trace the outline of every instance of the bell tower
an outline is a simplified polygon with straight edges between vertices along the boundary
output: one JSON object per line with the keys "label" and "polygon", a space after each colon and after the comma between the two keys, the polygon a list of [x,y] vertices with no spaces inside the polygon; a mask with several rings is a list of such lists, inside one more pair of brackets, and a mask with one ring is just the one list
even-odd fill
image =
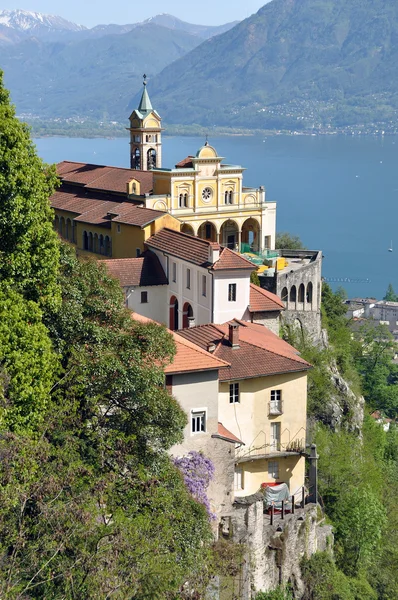
{"label": "bell tower", "polygon": [[147,90],[146,74],[143,75],[143,84],[144,88],[138,109],[135,109],[129,117],[130,123],[130,165],[131,169],[140,170],[150,170],[154,168],[161,168],[161,118],[157,112],[153,108]]}

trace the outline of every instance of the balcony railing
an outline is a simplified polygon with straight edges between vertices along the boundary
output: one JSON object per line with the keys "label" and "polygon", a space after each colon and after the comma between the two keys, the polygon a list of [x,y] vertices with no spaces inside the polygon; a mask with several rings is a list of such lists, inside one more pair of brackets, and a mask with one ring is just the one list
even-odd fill
{"label": "balcony railing", "polygon": [[278,416],[282,414],[283,414],[283,403],[281,399],[279,400],[271,400],[268,405],[268,415],[271,416]]}
{"label": "balcony railing", "polygon": [[[276,439],[266,438],[265,433],[261,432],[252,443],[250,446],[242,446],[236,450],[236,459],[244,461],[254,459],[260,459],[269,455],[273,455],[281,453],[285,455],[289,453],[299,454],[305,452],[305,438],[300,438],[296,437],[286,440],[286,436],[282,435],[280,440]],[[286,429],[284,433],[288,432]]]}

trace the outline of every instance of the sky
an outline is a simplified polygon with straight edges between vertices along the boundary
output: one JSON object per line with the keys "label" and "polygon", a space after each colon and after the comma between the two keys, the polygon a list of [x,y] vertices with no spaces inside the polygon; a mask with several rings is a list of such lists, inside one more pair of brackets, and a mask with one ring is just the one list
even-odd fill
{"label": "sky", "polygon": [[237,20],[243,20],[260,9],[268,0],[200,0],[200,2],[188,2],[184,0],[151,0],[151,2],[139,2],[135,0],[115,0],[111,2],[103,0],[68,0],[68,2],[57,0],[25,0],[9,1],[5,0],[1,5],[0,9],[21,9],[60,16],[70,21],[90,27],[100,24],[115,23],[119,24],[136,23],[161,13],[168,13],[190,23],[210,25],[218,25]]}

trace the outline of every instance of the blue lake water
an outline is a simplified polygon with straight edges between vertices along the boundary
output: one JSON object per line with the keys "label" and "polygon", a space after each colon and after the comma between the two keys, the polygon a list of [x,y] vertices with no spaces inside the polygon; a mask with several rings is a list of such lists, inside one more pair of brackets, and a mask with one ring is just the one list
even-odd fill
{"label": "blue lake water", "polygon": [[[227,162],[247,167],[243,182],[249,186],[265,185],[268,199],[277,201],[277,230],[298,234],[308,249],[323,249],[324,259],[323,274],[327,277],[369,279],[370,283],[342,284],[350,296],[383,296],[389,282],[398,290],[398,137],[351,137],[329,136],[318,137],[296,136],[278,136],[266,137],[211,137],[210,142]],[[129,167],[129,144],[127,138],[107,139],[43,138],[35,140],[39,153],[46,162],[57,162],[64,160]],[[189,154],[194,154],[205,140],[194,137],[163,137],[163,166],[170,167]],[[392,239],[394,249],[393,253],[387,252]]]}

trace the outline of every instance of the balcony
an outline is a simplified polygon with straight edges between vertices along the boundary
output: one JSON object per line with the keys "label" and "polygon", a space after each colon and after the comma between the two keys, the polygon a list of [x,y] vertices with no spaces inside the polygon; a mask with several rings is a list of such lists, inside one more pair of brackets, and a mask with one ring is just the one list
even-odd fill
{"label": "balcony", "polygon": [[[305,450],[305,437],[299,438],[297,435],[291,439],[287,429],[286,428],[279,439],[266,437],[264,432],[260,432],[250,446],[242,446],[236,450],[236,457],[238,463],[264,459],[293,456],[300,456]],[[299,431],[305,434],[304,428]]]}
{"label": "balcony", "polygon": [[278,416],[283,414],[283,402],[280,398],[279,400],[271,400],[268,404],[268,416]]}

